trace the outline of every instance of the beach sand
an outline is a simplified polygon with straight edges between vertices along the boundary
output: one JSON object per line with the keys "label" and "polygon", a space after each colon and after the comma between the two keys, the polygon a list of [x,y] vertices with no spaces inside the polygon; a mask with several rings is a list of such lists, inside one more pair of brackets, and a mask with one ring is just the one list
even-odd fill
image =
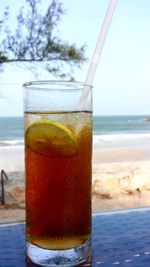
{"label": "beach sand", "polygon": [[[118,209],[142,207],[150,205],[150,154],[147,147],[143,148],[122,148],[118,149],[101,151],[94,148],[93,157],[92,191],[92,208],[93,212],[105,211]],[[23,149],[17,148],[9,150],[10,149],[1,149],[0,159],[0,170],[4,169],[8,176],[9,180],[5,182],[5,205],[0,205],[0,222],[20,221],[25,220],[25,205],[24,200],[25,196],[24,191],[24,166]],[[7,162],[1,160],[4,156],[7,157]]]}

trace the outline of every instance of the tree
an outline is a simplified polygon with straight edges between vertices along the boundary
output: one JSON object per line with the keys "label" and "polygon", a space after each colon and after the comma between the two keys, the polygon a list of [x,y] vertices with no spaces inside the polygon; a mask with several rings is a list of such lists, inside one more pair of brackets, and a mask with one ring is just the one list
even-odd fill
{"label": "tree", "polygon": [[[6,8],[3,15],[3,20],[0,20],[0,35],[3,30],[3,26],[5,20],[6,22],[8,18],[8,7],[6,7]],[[4,51],[0,50],[0,62],[7,62],[8,58],[6,56]],[[2,49],[3,46],[3,42],[0,47]],[[6,31],[7,33],[7,28],[5,29]]]}
{"label": "tree", "polygon": [[[74,66],[80,67],[85,60],[85,44],[78,49],[75,44],[71,44],[58,38],[56,32],[57,27],[60,20],[65,11],[64,10],[62,4],[59,0],[51,0],[51,3],[44,14],[40,11],[40,0],[26,0],[28,7],[25,12],[24,7],[21,8],[17,17],[17,27],[14,33],[11,32],[9,28],[5,29],[6,37],[0,41],[0,46],[3,52],[0,52],[0,63],[6,62],[17,62],[17,61],[34,63],[32,62],[42,62],[47,69],[56,76],[62,77],[71,76],[72,72]],[[69,65],[69,74],[65,70],[64,65]]]}

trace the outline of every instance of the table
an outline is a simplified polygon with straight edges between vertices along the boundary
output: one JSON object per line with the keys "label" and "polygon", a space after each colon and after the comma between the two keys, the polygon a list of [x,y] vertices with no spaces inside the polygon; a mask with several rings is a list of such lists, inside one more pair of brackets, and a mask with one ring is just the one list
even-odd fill
{"label": "table", "polygon": [[[94,251],[92,263],[91,265],[87,264],[83,266],[102,267],[112,267],[116,266],[131,267],[150,267],[150,206],[145,208],[116,211],[93,214],[93,230],[92,239]],[[24,251],[25,251],[25,223],[15,223],[13,224],[0,224],[0,267],[23,267],[28,266],[26,263]]]}

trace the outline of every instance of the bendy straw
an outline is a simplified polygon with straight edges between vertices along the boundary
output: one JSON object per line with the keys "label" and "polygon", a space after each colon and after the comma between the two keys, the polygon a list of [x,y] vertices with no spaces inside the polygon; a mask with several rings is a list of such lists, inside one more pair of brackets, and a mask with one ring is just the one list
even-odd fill
{"label": "bendy straw", "polygon": [[[85,82],[86,85],[92,85],[92,84],[97,66],[99,62],[102,51],[105,41],[107,35],[112,19],[115,9],[117,2],[117,0],[110,0],[102,26],[97,43],[94,51],[92,59],[90,65]],[[88,96],[88,91],[90,87],[85,87],[85,91],[84,89],[80,100],[80,103],[84,97]]]}

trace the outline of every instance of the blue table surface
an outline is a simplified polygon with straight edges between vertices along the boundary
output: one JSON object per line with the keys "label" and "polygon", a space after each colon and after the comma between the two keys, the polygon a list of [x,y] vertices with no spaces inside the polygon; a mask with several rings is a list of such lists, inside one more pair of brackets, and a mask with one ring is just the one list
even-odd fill
{"label": "blue table surface", "polygon": [[[138,209],[107,212],[99,213],[93,215],[93,228],[92,239],[94,252],[93,256],[92,265],[87,264],[84,266],[101,267],[123,266],[126,267],[150,267],[150,207]],[[13,224],[0,224],[0,267],[23,267],[27,266],[25,258],[25,223],[15,223]]]}

